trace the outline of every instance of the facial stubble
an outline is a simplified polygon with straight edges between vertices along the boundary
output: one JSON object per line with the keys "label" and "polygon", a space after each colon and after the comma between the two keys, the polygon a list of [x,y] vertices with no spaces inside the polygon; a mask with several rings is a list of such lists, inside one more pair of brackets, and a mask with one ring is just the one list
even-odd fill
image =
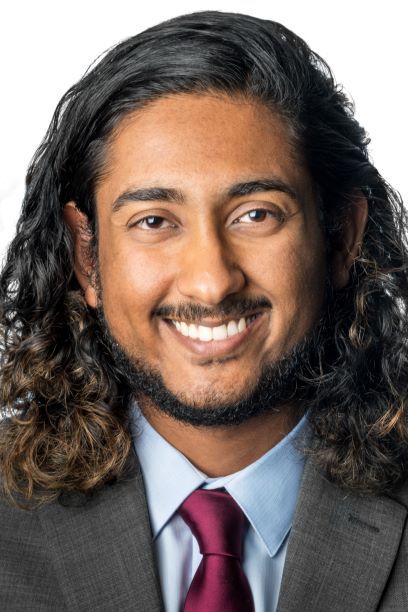
{"label": "facial stubble", "polygon": [[[264,413],[278,412],[289,407],[300,415],[305,411],[312,395],[313,383],[313,374],[318,368],[323,347],[331,336],[329,323],[332,301],[332,289],[329,279],[326,278],[324,299],[319,318],[307,335],[294,345],[288,353],[282,356],[276,361],[265,364],[260,370],[253,386],[242,393],[241,397],[227,401],[209,389],[204,402],[193,401],[186,393],[174,394],[166,385],[160,372],[139,356],[131,355],[115,338],[109,328],[101,307],[96,311],[105,347],[110,352],[110,360],[116,373],[140,404],[147,402],[149,407],[164,413],[178,421],[195,426],[212,427],[237,425]],[[201,367],[210,367],[210,363]]]}

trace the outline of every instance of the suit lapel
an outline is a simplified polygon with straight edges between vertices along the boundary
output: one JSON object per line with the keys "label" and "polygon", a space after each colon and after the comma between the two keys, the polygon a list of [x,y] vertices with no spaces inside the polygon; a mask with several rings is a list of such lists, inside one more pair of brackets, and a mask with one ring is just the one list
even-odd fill
{"label": "suit lapel", "polygon": [[377,607],[396,556],[407,514],[406,508],[396,501],[384,496],[359,496],[348,493],[331,484],[314,468],[311,459],[306,465],[293,525],[289,541],[277,612],[297,612],[302,609],[311,612],[349,612],[354,609],[363,612],[373,612]]}
{"label": "suit lapel", "polygon": [[154,559],[150,526],[141,472],[138,464],[129,476],[111,486],[105,486],[88,501],[76,506],[63,506],[58,502],[47,505],[39,512],[68,610],[82,611],[97,610],[137,610],[141,612],[160,612],[163,607]]}

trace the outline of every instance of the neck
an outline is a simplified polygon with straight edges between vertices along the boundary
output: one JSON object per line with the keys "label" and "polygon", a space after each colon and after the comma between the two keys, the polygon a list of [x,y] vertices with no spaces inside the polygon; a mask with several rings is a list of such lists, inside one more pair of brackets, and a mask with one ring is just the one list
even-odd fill
{"label": "neck", "polygon": [[198,427],[178,421],[158,409],[148,400],[140,398],[137,403],[145,417],[155,430],[173,446],[178,450],[196,467],[210,477],[221,477],[237,472],[254,462],[282,440],[293,428],[299,420],[301,415],[292,407],[282,407],[279,412],[264,413],[238,425],[214,427]]}

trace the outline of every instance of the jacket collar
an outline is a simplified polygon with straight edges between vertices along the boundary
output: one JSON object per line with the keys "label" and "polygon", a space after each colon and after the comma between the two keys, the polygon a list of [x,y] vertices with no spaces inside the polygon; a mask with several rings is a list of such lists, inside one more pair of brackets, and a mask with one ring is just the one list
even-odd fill
{"label": "jacket collar", "polygon": [[328,482],[309,459],[306,465],[293,525],[289,540],[277,612],[297,612],[302,609],[311,612],[349,612],[354,609],[363,612],[372,612],[378,605],[397,554],[408,509],[398,500],[385,496],[359,496],[345,491]]}
{"label": "jacket collar", "polygon": [[59,579],[60,586],[65,597],[67,609],[76,610],[116,609],[123,611],[137,610],[162,611],[163,607],[158,578],[153,556],[152,540],[142,477],[139,465],[135,462],[128,476],[111,486],[106,485],[87,501],[81,498],[58,501],[53,502],[40,509],[39,514],[45,535],[45,543]]}

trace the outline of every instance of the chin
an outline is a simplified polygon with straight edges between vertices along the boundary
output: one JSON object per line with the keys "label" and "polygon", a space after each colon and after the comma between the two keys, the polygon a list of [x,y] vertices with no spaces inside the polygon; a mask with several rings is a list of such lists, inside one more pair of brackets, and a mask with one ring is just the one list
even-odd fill
{"label": "chin", "polygon": [[225,386],[219,385],[201,385],[196,388],[187,392],[186,392],[185,388],[181,389],[175,389],[168,385],[167,388],[171,394],[181,402],[198,410],[206,408],[209,409],[215,409],[238,402],[244,398],[245,394],[243,390],[239,392],[235,389],[230,391],[225,389]]}

